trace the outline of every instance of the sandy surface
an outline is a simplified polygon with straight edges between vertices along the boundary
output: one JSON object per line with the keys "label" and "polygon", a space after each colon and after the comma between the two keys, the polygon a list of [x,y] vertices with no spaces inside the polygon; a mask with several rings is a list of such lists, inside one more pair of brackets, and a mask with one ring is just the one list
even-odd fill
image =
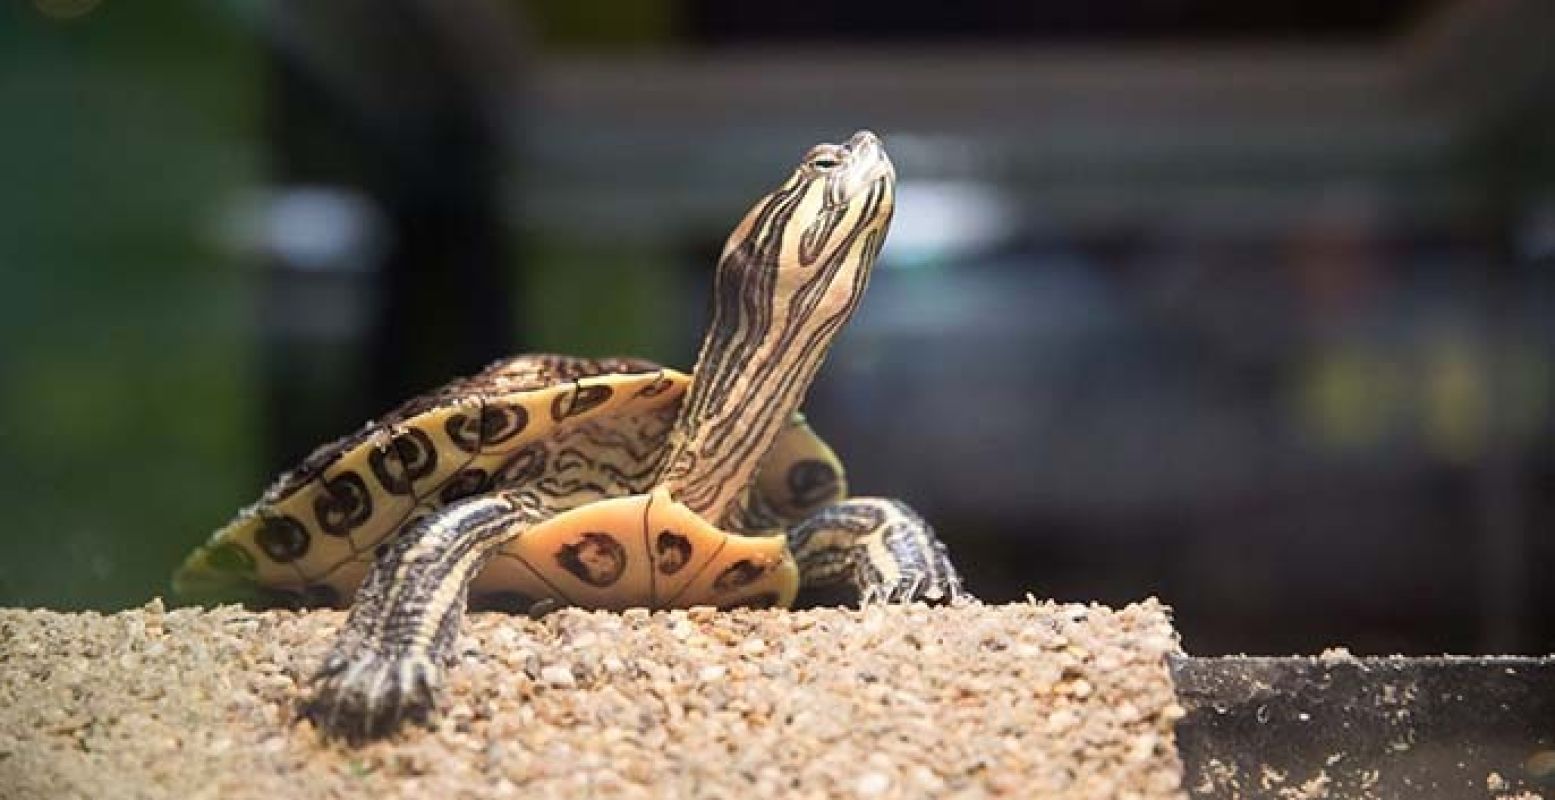
{"label": "sandy surface", "polygon": [[0,610],[0,795],[7,798],[210,797],[880,797],[1182,797],[1171,725],[1181,715],[1162,656],[1177,645],[1164,609],[1152,601],[1122,609],[1044,604],[930,609],[920,606],[867,610],[591,613],[565,609],[540,620],[479,613],[466,622],[459,664],[450,672],[447,710],[434,730],[421,729],[357,750],[322,744],[309,722],[295,722],[293,708],[342,614],[187,610],[164,612],[158,604],[112,616]]}

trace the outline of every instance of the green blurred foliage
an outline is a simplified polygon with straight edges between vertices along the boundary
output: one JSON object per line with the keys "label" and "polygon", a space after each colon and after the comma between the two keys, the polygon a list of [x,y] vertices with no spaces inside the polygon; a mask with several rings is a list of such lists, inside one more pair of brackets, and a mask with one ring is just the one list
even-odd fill
{"label": "green blurred foliage", "polygon": [[552,50],[577,50],[608,49],[614,51],[651,48],[673,43],[680,34],[684,9],[678,0],[528,0],[520,4],[534,30],[535,38],[542,47]]}
{"label": "green blurred foliage", "polygon": [[255,48],[211,3],[73,2],[39,0],[0,9],[0,286],[0,497],[9,514],[0,532],[0,605],[109,609],[138,604],[167,591],[167,576],[183,552],[221,522],[259,479],[253,472],[254,373],[247,271],[217,239],[221,212],[258,175],[255,110],[259,83]]}
{"label": "green blurred foliage", "polygon": [[614,247],[539,239],[526,249],[523,293],[517,309],[524,324],[520,336],[528,350],[590,356],[632,356],[648,358],[682,370],[690,370],[690,356],[674,335],[685,326],[670,316],[685,311],[685,299],[676,295],[683,290],[675,281],[675,260],[671,253],[653,253],[649,247],[620,245]]}

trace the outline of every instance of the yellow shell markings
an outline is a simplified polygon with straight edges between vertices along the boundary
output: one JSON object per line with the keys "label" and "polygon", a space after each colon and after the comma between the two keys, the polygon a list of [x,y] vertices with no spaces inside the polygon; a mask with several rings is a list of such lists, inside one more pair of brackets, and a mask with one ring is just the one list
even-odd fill
{"label": "yellow shell markings", "polygon": [[[372,566],[376,548],[407,524],[463,496],[501,486],[535,486],[560,515],[505,547],[471,585],[472,596],[512,606],[545,599],[604,608],[704,605],[787,605],[797,589],[797,572],[780,536],[732,536],[665,496],[654,503],[655,513],[678,519],[649,532],[641,519],[620,528],[613,508],[648,506],[647,491],[663,455],[662,447],[690,380],[683,372],[663,369],[647,373],[597,375],[558,385],[496,394],[459,392],[478,383],[467,378],[402,406],[419,410],[395,422],[397,411],[340,442],[323,446],[187,559],[173,581],[180,596],[225,599],[261,588],[295,594],[307,605],[346,604]],[[797,413],[773,444],[748,494],[762,513],[751,519],[722,521],[723,529],[777,533],[846,494],[842,468],[834,454]],[[632,543],[619,553],[635,565],[652,563],[655,573],[638,582],[592,587],[567,570],[612,549],[596,533]],[[470,451],[479,419],[486,419],[485,441]],[[529,423],[508,437],[517,408]],[[698,559],[680,569],[667,569],[664,559]],[[571,546],[566,564],[556,556]],[[603,402],[598,387],[611,389]],[[575,539],[558,540],[568,530]]]}
{"label": "yellow shell markings", "polygon": [[742,606],[788,606],[797,594],[800,575],[782,536],[749,536],[730,534],[711,525],[660,488],[648,493],[600,500],[563,512],[507,544],[470,586],[471,596],[513,593],[531,602],[548,598],[562,604],[604,609],[682,607],[694,605]]}
{"label": "yellow shell markings", "polygon": [[[818,536],[850,509],[828,506],[846,494],[839,463],[796,414],[834,336],[858,306],[893,214],[895,173],[877,137],[861,130],[844,144],[817,144],[784,183],[756,203],[727,241],[715,272],[713,312],[695,365],[696,380],[630,359],[595,360],[543,355],[517,357],[402,406],[377,425],[317,451],[190,560],[174,581],[181,590],[229,575],[253,587],[296,591],[307,604],[340,604],[356,588],[378,548],[420,514],[438,515],[397,542],[371,569],[392,563],[394,572],[355,625],[360,636],[382,628],[387,615],[406,613],[428,627],[464,608],[463,588],[585,605],[786,604],[794,597],[798,569],[786,530]],[[359,714],[367,729],[383,719],[375,707],[357,708],[359,672],[335,673],[339,679],[318,690],[322,708]],[[870,555],[937,564],[936,542],[920,519],[916,547]],[[360,639],[342,638],[333,664],[371,665]],[[857,581],[862,596],[918,592],[865,575]],[[417,634],[399,644],[438,651],[451,645]],[[910,512],[860,500],[880,518]],[[826,555],[794,545],[812,560]],[[494,562],[490,576],[473,571]],[[885,536],[878,527],[856,534]]]}
{"label": "yellow shell markings", "polygon": [[207,549],[187,573],[247,560],[246,578],[257,588],[261,568],[308,604],[341,603],[351,592],[354,607],[314,676],[310,696],[298,709],[325,737],[355,744],[390,736],[407,722],[432,722],[466,608],[493,606],[533,611],[553,603],[589,607],[790,606],[798,595],[802,568],[807,589],[851,591],[862,604],[958,598],[960,582],[932,528],[903,503],[886,498],[848,499],[840,463],[797,413],[833,339],[859,305],[894,209],[895,172],[877,136],[861,130],[843,144],[817,144],[783,183],[756,202],[724,246],[714,278],[712,311],[694,369],[695,379],[632,359],[593,360],[550,355],[520,356],[401,407],[354,437],[316,452]]}
{"label": "yellow shell markings", "polygon": [[847,496],[847,485],[841,461],[827,443],[815,434],[801,413],[795,412],[793,419],[779,433],[763,458],[749,492],[747,502],[757,499],[774,518],[762,526],[786,529],[798,524],[828,505],[844,500]]}
{"label": "yellow shell markings", "polygon": [[[597,419],[643,416],[676,404],[685,391],[687,376],[674,370],[660,369],[652,372],[598,375],[545,387],[496,394],[460,392],[476,382],[469,378],[407,404],[404,408],[432,405],[396,421],[397,412],[340,442],[321,447],[297,469],[279,479],[258,503],[246,509],[189,557],[174,576],[175,592],[198,598],[260,587],[301,592],[330,588],[338,595],[303,598],[314,604],[338,604],[346,600],[365,575],[375,548],[414,516],[431,511],[459,498],[488,490],[491,484],[527,479],[524,448]],[[499,374],[499,365],[477,377]]]}

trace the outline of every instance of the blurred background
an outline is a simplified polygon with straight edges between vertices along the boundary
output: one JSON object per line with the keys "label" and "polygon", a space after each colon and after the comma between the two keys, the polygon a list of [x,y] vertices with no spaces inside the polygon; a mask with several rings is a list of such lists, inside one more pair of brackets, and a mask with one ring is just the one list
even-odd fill
{"label": "blurred background", "polygon": [[689,367],[700,334],[713,261],[729,228],[810,146],[868,126],[884,136],[901,175],[897,220],[865,305],[834,349],[806,411],[847,462],[856,492],[903,496],[937,524],[977,594],[1120,603],[1154,594],[1171,604],[1191,652],[1547,652],[1555,649],[1555,21],[1548,0],[1109,0],[1094,3],[644,0],[244,0],[138,3],[121,0],[19,0],[0,8],[0,574],[0,604],[114,610],[166,593],[170,568],[293,461],[408,396],[516,350],[638,354]]}

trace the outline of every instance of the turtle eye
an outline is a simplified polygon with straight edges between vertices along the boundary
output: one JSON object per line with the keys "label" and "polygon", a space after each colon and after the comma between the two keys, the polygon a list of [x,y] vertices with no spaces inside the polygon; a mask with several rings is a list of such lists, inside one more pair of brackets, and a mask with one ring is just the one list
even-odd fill
{"label": "turtle eye", "polygon": [[822,171],[827,171],[840,166],[840,160],[830,156],[818,156],[810,162],[812,168]]}

